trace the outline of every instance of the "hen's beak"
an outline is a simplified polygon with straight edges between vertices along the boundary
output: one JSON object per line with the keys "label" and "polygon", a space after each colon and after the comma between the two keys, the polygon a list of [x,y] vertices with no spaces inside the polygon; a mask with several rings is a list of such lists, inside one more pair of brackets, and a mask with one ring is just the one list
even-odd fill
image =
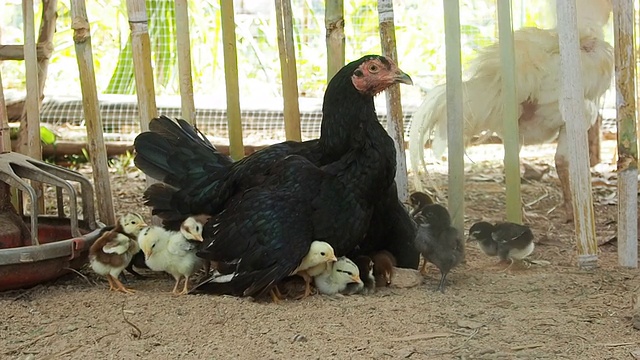
{"label": "hen's beak", "polygon": [[409,85],[413,85],[413,82],[410,76],[402,71],[398,69],[395,74],[394,78],[394,82],[397,83],[401,83]]}

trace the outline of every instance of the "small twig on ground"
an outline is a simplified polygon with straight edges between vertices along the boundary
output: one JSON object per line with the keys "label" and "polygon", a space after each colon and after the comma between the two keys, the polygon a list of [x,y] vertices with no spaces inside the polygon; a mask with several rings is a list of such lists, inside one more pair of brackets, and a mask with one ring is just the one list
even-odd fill
{"label": "small twig on ground", "polygon": [[536,344],[531,344],[519,346],[516,346],[509,348],[513,351],[518,351],[528,349],[530,349],[542,347],[544,346],[544,344],[538,343]]}
{"label": "small twig on ground", "polygon": [[123,302],[121,307],[123,320],[132,327],[136,331],[131,334],[134,339],[140,339],[142,335],[142,333],[140,329],[134,324],[127,319],[125,315],[124,308],[124,302]]}
{"label": "small twig on ground", "polygon": [[628,346],[635,345],[638,343],[636,342],[627,342],[623,343],[609,343],[599,344],[599,345],[607,347],[615,347]]}
{"label": "small twig on ground", "polygon": [[542,188],[545,190],[545,194],[534,200],[528,203],[525,203],[524,206],[529,208],[546,198],[549,197],[549,193],[546,189]]}
{"label": "small twig on ground", "polygon": [[25,343],[13,349],[4,352],[3,354],[8,355],[14,354],[15,353],[36,343],[41,340],[52,336],[55,335],[55,332],[50,332],[37,337],[32,340]]}
{"label": "small twig on ground", "polygon": [[[435,354],[436,355],[452,354],[453,353],[465,347],[472,338],[478,333],[480,328],[476,328],[469,334],[464,334],[464,335],[468,336],[466,338],[460,345],[453,348],[449,350]],[[458,333],[451,331],[451,333],[456,334],[462,335],[462,333]]]}
{"label": "small twig on ground", "polygon": [[108,336],[110,336],[118,334],[119,331],[115,331],[117,332],[108,333],[100,336],[95,339],[94,340],[94,344],[96,344],[96,346],[98,342],[104,338]]}
{"label": "small twig on ground", "polygon": [[407,336],[405,337],[391,338],[390,341],[405,341],[426,340],[438,338],[449,337],[455,333],[425,333],[423,334],[419,334]]}
{"label": "small twig on ground", "polygon": [[67,267],[63,268],[63,269],[74,272],[75,273],[84,279],[89,285],[94,286],[95,286],[95,284],[91,282],[88,278],[88,277],[76,270],[72,268]]}
{"label": "small twig on ground", "polygon": [[80,349],[83,346],[77,346],[70,348],[58,353],[47,356],[43,358],[45,360],[52,359],[58,359],[65,355],[67,355]]}

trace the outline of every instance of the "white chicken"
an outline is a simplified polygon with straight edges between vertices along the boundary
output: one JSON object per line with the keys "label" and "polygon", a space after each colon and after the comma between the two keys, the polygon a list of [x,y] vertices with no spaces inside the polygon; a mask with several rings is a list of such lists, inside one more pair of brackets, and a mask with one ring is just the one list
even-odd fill
{"label": "white chicken", "polygon": [[[516,57],[516,97],[518,106],[518,119],[521,145],[546,143],[557,139],[555,162],[563,193],[566,220],[573,221],[573,211],[569,184],[567,139],[564,120],[559,112],[560,82],[561,77],[558,32],[554,29],[523,28],[514,32],[514,42]],[[585,132],[596,120],[599,100],[609,88],[612,80],[614,60],[613,47],[604,40],[603,26],[607,24],[612,7],[611,0],[578,0],[577,7],[584,92]],[[499,44],[494,44],[482,50],[472,62],[469,79],[463,82],[463,108],[465,145],[475,135],[479,135],[484,131],[494,132],[503,138],[503,113],[502,80]],[[447,137],[446,108],[446,83],[432,89],[414,114],[411,127],[409,148],[413,173],[418,174],[421,161],[424,168],[424,145],[433,132],[431,148],[437,157],[445,151]],[[420,178],[414,176],[416,190],[422,190]]]}
{"label": "white chicken", "polygon": [[319,293],[327,295],[334,295],[344,292],[349,284],[354,283],[362,283],[357,265],[352,261],[346,257],[341,257],[335,262],[329,264],[324,272],[319,275],[314,277],[314,283]]}
{"label": "white chicken", "polygon": [[[138,237],[138,242],[145,256],[145,261],[151,270],[156,271],[164,271],[172,275],[176,281],[172,293],[176,295],[182,295],[188,293],[188,287],[189,277],[204,265],[204,260],[195,255],[199,247],[193,241],[202,241],[202,232],[203,224],[199,222],[193,217],[189,217],[182,223],[179,231],[170,231],[158,226],[154,226],[148,227],[141,231]],[[186,278],[182,292],[178,292],[178,286],[182,277]]]}

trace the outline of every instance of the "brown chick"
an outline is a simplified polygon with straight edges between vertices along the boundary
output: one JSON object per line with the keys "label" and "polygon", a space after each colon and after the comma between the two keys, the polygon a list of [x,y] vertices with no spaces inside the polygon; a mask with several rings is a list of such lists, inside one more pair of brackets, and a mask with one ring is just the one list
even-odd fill
{"label": "brown chick", "polygon": [[93,243],[89,251],[89,260],[92,269],[98,274],[106,277],[109,283],[111,291],[117,291],[125,293],[131,293],[135,290],[126,288],[120,281],[118,277],[127,266],[133,257],[140,249],[136,241],[123,234],[113,230],[105,233]]}
{"label": "brown chick", "polygon": [[376,287],[390,286],[394,271],[394,267],[396,264],[396,260],[394,256],[389,252],[385,250],[382,250],[371,254],[370,256],[373,261],[374,265],[374,275],[376,282]]}
{"label": "brown chick", "polygon": [[[133,240],[137,241],[137,237],[141,230],[147,226],[142,216],[139,214],[130,212],[132,213],[127,213],[119,218],[115,226],[109,226],[101,229],[100,236],[109,231],[114,231],[128,237]],[[137,278],[145,278],[140,274],[134,270],[134,266],[138,268],[148,268],[145,263],[143,252],[139,252],[134,255],[132,259],[126,268],[126,270]],[[124,273],[121,273],[120,280],[125,281]]]}
{"label": "brown chick", "polygon": [[412,209],[410,213],[411,216],[414,217],[427,205],[435,203],[431,196],[425,193],[421,192],[415,192],[410,195],[409,200],[410,205]]}

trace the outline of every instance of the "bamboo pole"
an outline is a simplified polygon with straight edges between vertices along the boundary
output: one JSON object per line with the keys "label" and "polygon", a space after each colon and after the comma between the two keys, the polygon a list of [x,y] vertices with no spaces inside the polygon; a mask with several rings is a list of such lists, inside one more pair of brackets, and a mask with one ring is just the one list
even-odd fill
{"label": "bamboo pole", "polygon": [[444,12],[446,54],[446,88],[447,110],[448,152],[448,209],[452,216],[452,225],[463,234],[464,228],[464,146],[463,133],[464,129],[463,118],[462,83],[460,16],[459,1],[443,0]]}
{"label": "bamboo pole", "polygon": [[192,124],[196,124],[196,112],[194,100],[192,75],[191,68],[191,54],[188,9],[188,4],[187,0],[175,0],[176,34],[178,66],[182,116],[186,120]]}
{"label": "bamboo pole", "polygon": [[[7,109],[5,100],[1,73],[0,74],[0,154],[11,152],[12,147],[11,146],[10,133],[10,129],[8,119]],[[0,189],[1,192],[4,189]]]}
{"label": "bamboo pole", "polygon": [[40,96],[38,80],[38,66],[35,34],[34,11],[34,5],[33,0],[23,0],[22,3],[24,31],[24,53],[26,73],[26,101],[25,106],[26,118],[23,119],[21,132],[19,136],[20,140],[20,152],[35,159],[41,160],[41,153],[39,110]]}
{"label": "bamboo pole", "polygon": [[498,0],[499,43],[501,56],[503,105],[504,149],[504,165],[506,188],[506,220],[516,223],[522,223],[522,210],[520,188],[519,152],[520,148],[516,93],[516,78],[515,57],[512,16],[512,5],[511,0]]}
{"label": "bamboo pole", "polygon": [[[151,50],[150,39],[148,29],[148,20],[145,0],[126,0],[127,10],[131,34],[134,71],[141,129],[143,131],[148,131],[150,121],[157,116],[157,109],[155,95],[155,89],[151,59]],[[146,181],[149,182],[148,176]]]}
{"label": "bamboo pole", "polygon": [[326,35],[327,57],[327,82],[345,65],[345,45],[344,22],[344,0],[326,0],[325,5],[325,21]]}
{"label": "bamboo pole", "polygon": [[[395,180],[397,185],[398,197],[403,202],[407,202],[409,198],[408,187],[408,179],[404,138],[403,115],[401,100],[400,86],[397,84],[386,89],[387,125],[388,131],[395,144],[396,150],[396,173]],[[382,49],[383,54],[398,63],[398,58],[396,44],[393,5],[393,0],[378,0],[379,25]]]}
{"label": "bamboo pole", "polygon": [[617,167],[618,175],[618,256],[619,265],[634,268],[638,268],[638,210],[637,206],[638,178],[638,145],[636,123],[635,82],[636,74],[634,44],[634,0],[613,0],[615,55],[615,66],[617,97],[617,133],[618,155]]}
{"label": "bamboo pole", "polygon": [[222,33],[224,59],[225,79],[227,103],[227,117],[229,132],[230,155],[234,160],[238,160],[244,157],[244,149],[242,133],[242,128],[238,76],[237,53],[233,0],[220,0],[220,10]]}
{"label": "bamboo pole", "polygon": [[560,106],[560,111],[565,123],[565,128],[568,144],[568,155],[570,182],[574,213],[578,255],[578,267],[585,269],[592,269],[596,267],[598,258],[594,224],[594,215],[588,159],[588,146],[587,137],[588,125],[585,120],[583,84],[580,72],[580,47],[577,26],[576,1],[557,1],[557,18],[560,54],[561,87]]}
{"label": "bamboo pole", "polygon": [[73,36],[78,64],[83,103],[84,116],[86,120],[87,144],[91,164],[95,190],[98,212],[100,220],[107,224],[115,224],[116,220],[114,210],[112,193],[110,184],[106,148],[103,135],[103,126],[100,114],[92,51],[90,28],[86,10],[85,0],[71,0],[71,8]]}
{"label": "bamboo pole", "polygon": [[285,132],[287,140],[301,141],[300,118],[297,77],[295,49],[293,35],[293,26],[291,0],[275,0],[276,8],[277,33],[282,79],[284,106],[284,112]]}

